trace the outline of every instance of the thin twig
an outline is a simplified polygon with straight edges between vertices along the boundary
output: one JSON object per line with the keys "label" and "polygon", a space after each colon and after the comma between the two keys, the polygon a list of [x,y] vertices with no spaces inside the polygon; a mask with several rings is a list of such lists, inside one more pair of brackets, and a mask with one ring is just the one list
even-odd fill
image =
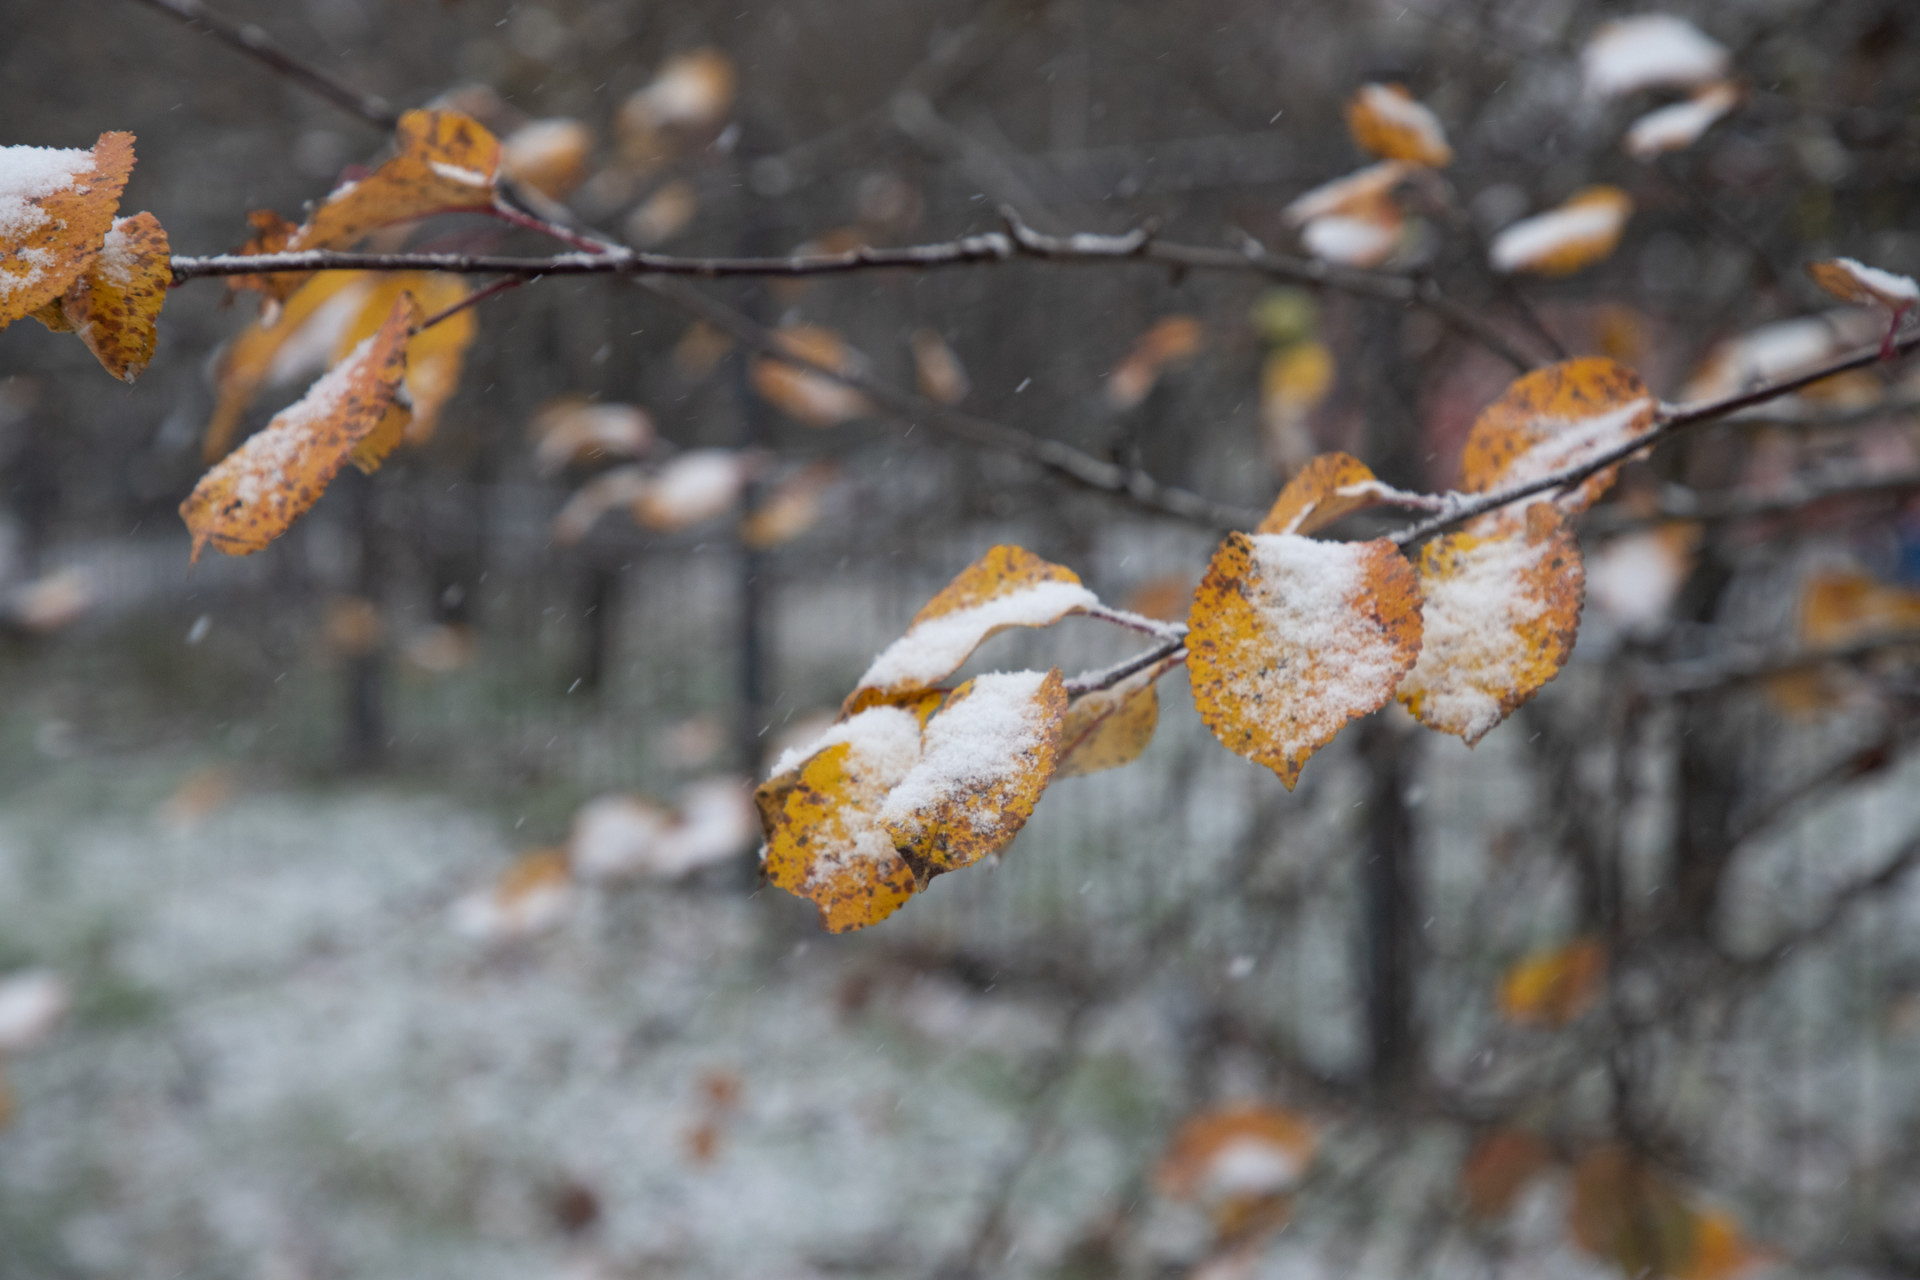
{"label": "thin twig", "polygon": [[527,277],[507,276],[496,280],[490,284],[468,293],[461,299],[423,320],[415,332],[424,331],[489,298],[521,286],[527,282]]}
{"label": "thin twig", "polygon": [[1583,531],[1606,537],[1675,521],[1715,523],[1742,520],[1792,512],[1831,499],[1896,496],[1920,489],[1920,470],[1879,475],[1845,476],[1798,484],[1776,493],[1713,492],[1703,493],[1680,486],[1668,486],[1660,492],[1657,511],[1641,514],[1617,508],[1593,512],[1583,524]]}
{"label": "thin twig", "polygon": [[364,121],[381,129],[392,129],[398,122],[398,115],[384,98],[354,89],[322,71],[302,61],[278,46],[257,24],[237,22],[220,15],[199,0],[139,0],[149,6],[191,26],[202,28],[218,39]]}
{"label": "thin twig", "polygon": [[1876,633],[1841,645],[1782,653],[1755,652],[1719,658],[1674,663],[1642,673],[1638,680],[1639,687],[1651,696],[1682,697],[1714,693],[1748,683],[1831,664],[1856,663],[1891,649],[1920,648],[1920,629]]}

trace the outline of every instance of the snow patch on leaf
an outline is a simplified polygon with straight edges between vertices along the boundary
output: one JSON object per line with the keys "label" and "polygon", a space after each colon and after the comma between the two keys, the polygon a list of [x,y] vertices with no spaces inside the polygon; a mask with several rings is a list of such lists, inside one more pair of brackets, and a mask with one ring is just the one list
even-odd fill
{"label": "snow patch on leaf", "polygon": [[1583,80],[1588,94],[1605,99],[1625,96],[1639,90],[1658,87],[1690,88],[1724,76],[1731,57],[1725,48],[1685,20],[1668,14],[1648,14],[1600,25],[1581,53]]}

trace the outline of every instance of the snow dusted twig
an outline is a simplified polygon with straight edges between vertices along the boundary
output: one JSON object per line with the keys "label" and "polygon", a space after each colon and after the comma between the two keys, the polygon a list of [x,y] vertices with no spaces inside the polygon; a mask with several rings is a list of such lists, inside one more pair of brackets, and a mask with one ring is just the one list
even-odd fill
{"label": "snow dusted twig", "polygon": [[1920,331],[1901,337],[1884,358],[1879,348],[1870,348],[1811,371],[1740,394],[1692,405],[1661,405],[1655,428],[1580,463],[1519,484],[1482,494],[1454,496],[1447,509],[1386,536],[1403,548],[1484,514],[1540,493],[1568,488],[1597,473],[1655,447],[1683,431],[1794,393],[1822,380],[1909,353],[1920,346]]}
{"label": "snow dusted twig", "polygon": [[236,22],[214,12],[200,0],[140,0],[188,25],[202,28],[216,38],[370,124],[389,130],[396,126],[399,116],[382,97],[360,92],[286,52],[255,24]]}
{"label": "snow dusted twig", "polygon": [[1063,685],[1070,697],[1110,688],[1137,673],[1163,663],[1166,670],[1186,660],[1186,652],[1184,643],[1185,625],[1171,624],[1179,627],[1181,634],[1109,667],[1065,680]]}
{"label": "snow dusted twig", "polygon": [[1112,623],[1143,634],[1151,635],[1162,640],[1183,638],[1187,631],[1184,624],[1154,619],[1126,610],[1116,609],[1103,604],[1084,610],[1084,616]]}

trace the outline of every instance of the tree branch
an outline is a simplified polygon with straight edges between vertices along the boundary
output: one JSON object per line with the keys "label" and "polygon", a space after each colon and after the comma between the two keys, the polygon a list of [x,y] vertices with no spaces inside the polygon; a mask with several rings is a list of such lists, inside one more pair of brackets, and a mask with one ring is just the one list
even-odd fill
{"label": "tree branch", "polygon": [[258,25],[239,23],[216,13],[200,0],[138,0],[188,25],[201,28],[226,44],[371,125],[390,130],[398,124],[398,113],[379,95],[363,93],[300,60],[280,48]]}

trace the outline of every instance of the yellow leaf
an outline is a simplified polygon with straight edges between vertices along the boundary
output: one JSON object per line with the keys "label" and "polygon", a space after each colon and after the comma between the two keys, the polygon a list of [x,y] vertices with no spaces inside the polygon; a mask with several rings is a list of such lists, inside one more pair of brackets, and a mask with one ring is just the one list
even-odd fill
{"label": "yellow leaf", "polygon": [[102,133],[91,150],[0,146],[0,329],[41,309],[67,292],[92,261],[114,221],[121,195],[134,163],[134,135],[123,132]]}
{"label": "yellow leaf", "polygon": [[1597,185],[1582,189],[1556,208],[1515,223],[1495,236],[1490,246],[1490,260],[1496,271],[1556,276],[1570,274],[1607,258],[1615,250],[1635,206],[1631,197],[1617,186]]}
{"label": "yellow leaf", "polygon": [[1811,649],[1831,648],[1875,636],[1920,631],[1920,590],[1880,582],[1858,571],[1830,571],[1812,575],[1803,587],[1799,607],[1799,635],[1802,646]]}
{"label": "yellow leaf", "polygon": [[1256,530],[1256,534],[1312,534],[1350,513],[1404,496],[1400,492],[1378,481],[1364,464],[1346,453],[1336,452],[1316,456],[1286,486]]}
{"label": "yellow leaf", "polygon": [[[254,232],[245,244],[233,252],[234,256],[258,256],[283,253],[300,228],[269,208],[250,211],[246,217]],[[227,276],[227,286],[230,292],[253,290],[261,292],[272,302],[287,300],[312,278],[313,273],[300,271]]]}
{"label": "yellow leaf", "polygon": [[958,575],[917,613],[903,636],[876,658],[846,701],[848,715],[866,706],[917,694],[956,671],[983,641],[1010,627],[1044,627],[1099,603],[1072,571],[1041,559],[1014,545],[996,546]]}
{"label": "yellow leaf", "polygon": [[30,314],[53,333],[65,333],[73,331],[73,326],[66,318],[62,305],[63,298],[55,298]]}
{"label": "yellow leaf", "polygon": [[924,328],[915,331],[911,339],[917,386],[922,394],[943,404],[955,404],[964,399],[970,388],[969,379],[956,353],[936,332]]}
{"label": "yellow leaf", "polygon": [[877,706],[855,714],[835,727],[800,760],[783,758],[771,779],[754,792],[765,837],[764,869],[770,884],[815,902],[824,928],[837,933],[874,924],[895,912],[916,890],[916,876],[899,855],[877,815],[887,796],[921,758],[922,720],[940,700],[936,693],[911,707]]}
{"label": "yellow leaf", "polygon": [[822,498],[838,472],[831,463],[815,462],[778,484],[753,513],[741,525],[742,540],[750,547],[764,550],[789,542],[811,528],[819,518]]}
{"label": "yellow leaf", "polygon": [[1437,117],[1401,84],[1364,84],[1347,104],[1347,124],[1357,146],[1379,157],[1438,168],[1450,165],[1454,154]]}
{"label": "yellow leaf", "polygon": [[415,110],[403,114],[396,132],[397,153],[364,178],[335,188],[287,244],[287,251],[348,247],[376,228],[437,213],[492,209],[502,148],[496,138],[478,122],[453,111]]}
{"label": "yellow leaf", "polygon": [[592,131],[580,121],[566,117],[533,121],[516,130],[501,142],[501,169],[512,178],[527,185],[554,200],[563,200],[586,180],[593,143]]}
{"label": "yellow leaf", "polygon": [[1159,707],[1155,682],[1172,663],[1167,660],[1134,673],[1108,689],[1092,691],[1072,698],[1063,721],[1056,779],[1081,776],[1129,764],[1145,751],[1157,727]]}
{"label": "yellow leaf", "polygon": [[1902,313],[1920,303],[1920,283],[1909,277],[1870,267],[1848,257],[1809,263],[1806,268],[1808,275],[1825,291],[1843,301],[1860,305],[1876,305]]}
{"label": "yellow leaf", "polygon": [[[1562,362],[1533,371],[1515,380],[1475,421],[1461,458],[1460,489],[1478,494],[1533,480],[1593,459],[1655,428],[1659,405],[1637,374],[1612,360],[1594,357]],[[1567,512],[1584,511],[1615,483],[1617,465],[1591,475],[1575,489],[1554,500]],[[1537,494],[1532,501],[1547,501],[1552,493]]]}
{"label": "yellow leaf", "polygon": [[1207,726],[1227,748],[1270,767],[1291,791],[1305,763],[1349,721],[1385,706],[1421,651],[1421,595],[1412,569],[1388,539],[1362,543],[1323,542],[1295,535],[1233,533],[1221,545],[1197,591],[1189,621],[1188,664],[1195,704]]}
{"label": "yellow leaf", "polygon": [[1312,451],[1306,435],[1307,419],[1322,404],[1333,388],[1337,367],[1330,347],[1315,338],[1280,347],[1267,355],[1261,370],[1261,419],[1270,446],[1277,455],[1302,454]]}
{"label": "yellow leaf", "polygon": [[[417,446],[431,437],[441,411],[457,389],[465,351],[478,331],[475,313],[469,307],[428,328],[418,330],[408,339],[406,387],[411,417],[402,424],[406,441]],[[463,300],[468,294],[463,278],[453,273],[408,271],[373,274],[370,290],[358,313],[336,339],[329,363],[336,363],[380,327],[402,294],[412,294],[426,317],[436,314]]]}
{"label": "yellow leaf", "polygon": [[399,406],[407,336],[423,315],[410,295],[402,295],[378,333],[316,382],[299,402],[285,410],[202,477],[180,509],[194,539],[193,558],[209,543],[229,555],[247,554],[264,548],[315,503],[342,466]]}
{"label": "yellow leaf", "polygon": [[[754,359],[750,376],[756,391],[776,407],[809,427],[829,427],[871,411],[866,398],[852,387],[775,357],[763,356]],[[783,350],[823,367],[848,373],[858,364],[856,356],[836,332],[817,326],[803,325],[782,328],[776,335]]]}
{"label": "yellow leaf", "polygon": [[1398,691],[1400,700],[1429,728],[1458,735],[1471,746],[1557,674],[1573,647],[1583,595],[1584,574],[1580,551],[1564,516],[1551,502],[1480,516],[1458,531],[1424,545],[1417,564],[1424,606],[1424,642],[1419,658]]}
{"label": "yellow leaf", "polygon": [[1317,187],[1297,198],[1283,210],[1282,216],[1287,225],[1300,228],[1317,219],[1335,216],[1368,216],[1385,202],[1390,203],[1390,195],[1416,168],[1402,161],[1387,160]]}
{"label": "yellow leaf", "polygon": [[1533,952],[1511,966],[1503,976],[1498,993],[1502,1015],[1515,1023],[1556,1027],[1564,1026],[1591,1008],[1604,986],[1607,963],[1605,947],[1596,939],[1583,938],[1559,947]]}
{"label": "yellow leaf", "polygon": [[1462,1167],[1461,1180],[1469,1212],[1482,1219],[1498,1218],[1508,1211],[1529,1182],[1552,1162],[1552,1154],[1543,1141],[1531,1132],[1519,1129],[1499,1129],[1488,1135],[1475,1146]]}
{"label": "yellow leaf", "polygon": [[1000,851],[1024,824],[1055,772],[1067,699],[1059,670],[985,674],[960,686],[926,725],[920,758],[889,793],[877,816],[894,845],[922,884],[935,875],[961,868]]}
{"label": "yellow leaf", "polygon": [[372,272],[342,271],[317,273],[287,298],[270,319],[257,320],[228,343],[215,362],[215,407],[203,440],[203,460],[210,464],[225,455],[245,411],[261,387],[269,381],[278,381],[308,367],[324,368],[334,344],[333,336],[351,322],[374,283]]}
{"label": "yellow leaf", "polygon": [[144,212],[113,222],[99,252],[60,302],[64,318],[111,374],[131,384],[151,359],[157,342],[156,322],[172,279],[167,234],[153,214]]}
{"label": "yellow leaf", "polygon": [[731,59],[721,50],[709,47],[678,55],[668,60],[650,83],[632,95],[623,105],[620,114],[623,126],[636,131],[671,126],[698,128],[717,124],[730,109],[736,92],[736,73]]}
{"label": "yellow leaf", "polygon": [[1155,322],[1136,342],[1130,352],[1110,373],[1106,386],[1106,400],[1117,410],[1129,409],[1144,401],[1163,372],[1169,367],[1189,360],[1200,350],[1203,333],[1200,321],[1191,315],[1172,315]]}
{"label": "yellow leaf", "polygon": [[1206,1201],[1282,1193],[1297,1187],[1317,1149],[1317,1129],[1300,1113],[1260,1103],[1239,1103],[1215,1107],[1188,1118],[1181,1126],[1155,1169],[1154,1182],[1161,1194],[1177,1200]]}

